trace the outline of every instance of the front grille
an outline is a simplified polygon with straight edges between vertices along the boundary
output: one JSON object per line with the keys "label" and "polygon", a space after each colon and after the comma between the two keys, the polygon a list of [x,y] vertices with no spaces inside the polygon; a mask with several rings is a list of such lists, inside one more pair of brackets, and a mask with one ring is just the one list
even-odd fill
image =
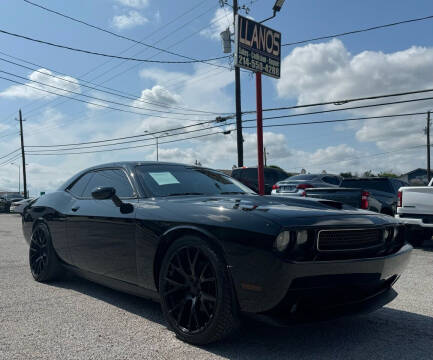
{"label": "front grille", "polygon": [[362,250],[371,248],[382,245],[384,244],[382,230],[378,229],[350,229],[346,230],[321,230],[318,235],[317,246],[318,251],[339,251]]}

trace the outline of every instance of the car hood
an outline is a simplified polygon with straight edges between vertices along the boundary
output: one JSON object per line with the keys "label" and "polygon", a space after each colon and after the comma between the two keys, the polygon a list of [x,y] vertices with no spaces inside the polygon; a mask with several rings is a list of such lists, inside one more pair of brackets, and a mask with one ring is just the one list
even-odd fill
{"label": "car hood", "polygon": [[355,221],[360,224],[372,225],[395,222],[393,218],[375,213],[350,207],[337,202],[319,199],[291,198],[271,196],[243,195],[238,196],[182,196],[171,198],[165,198],[167,207],[172,211],[177,208],[180,211],[185,211],[206,213],[206,211],[213,212],[217,209],[226,213],[232,212],[242,212],[247,216],[263,218],[283,226],[300,224],[307,225],[316,225],[322,221],[329,222],[332,218],[335,224],[339,222],[346,224]]}

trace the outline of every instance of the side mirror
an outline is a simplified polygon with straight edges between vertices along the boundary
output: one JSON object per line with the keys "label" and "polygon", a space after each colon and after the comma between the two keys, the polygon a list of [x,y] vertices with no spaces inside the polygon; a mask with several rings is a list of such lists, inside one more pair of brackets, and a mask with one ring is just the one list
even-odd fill
{"label": "side mirror", "polygon": [[115,197],[116,191],[113,187],[97,187],[91,194],[94,199],[97,200],[105,200],[113,198],[114,195]]}
{"label": "side mirror", "polygon": [[92,193],[92,197],[96,200],[104,200],[111,199],[116,206],[120,208],[120,213],[125,214],[131,213],[135,210],[132,204],[122,202],[120,198],[116,195],[116,190],[112,187],[97,187]]}

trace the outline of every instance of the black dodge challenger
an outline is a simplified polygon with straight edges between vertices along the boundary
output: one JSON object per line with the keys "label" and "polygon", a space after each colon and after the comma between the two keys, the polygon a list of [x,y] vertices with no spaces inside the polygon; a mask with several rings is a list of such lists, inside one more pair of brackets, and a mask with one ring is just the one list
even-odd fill
{"label": "black dodge challenger", "polygon": [[23,231],[29,245],[29,260],[31,272],[35,280],[43,282],[58,279],[67,270],[94,281],[119,290],[160,301],[168,325],[182,340],[196,344],[210,343],[226,336],[238,325],[240,316],[246,314],[282,324],[377,309],[397,296],[392,287],[407,264],[412,248],[405,243],[405,230],[391,217],[352,208],[333,201],[258,196],[242,184],[220,172],[206,168],[170,163],[138,162],[123,162],[97,166],[80,172],[54,192],[43,196],[27,207],[23,214]]}

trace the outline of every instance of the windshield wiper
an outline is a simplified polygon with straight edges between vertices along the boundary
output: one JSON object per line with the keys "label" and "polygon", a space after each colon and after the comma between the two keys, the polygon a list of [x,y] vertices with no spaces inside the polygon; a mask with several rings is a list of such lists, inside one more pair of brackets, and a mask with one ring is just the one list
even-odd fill
{"label": "windshield wiper", "polygon": [[194,192],[187,192],[183,193],[173,193],[165,196],[174,196],[191,195],[205,195],[204,193]]}

